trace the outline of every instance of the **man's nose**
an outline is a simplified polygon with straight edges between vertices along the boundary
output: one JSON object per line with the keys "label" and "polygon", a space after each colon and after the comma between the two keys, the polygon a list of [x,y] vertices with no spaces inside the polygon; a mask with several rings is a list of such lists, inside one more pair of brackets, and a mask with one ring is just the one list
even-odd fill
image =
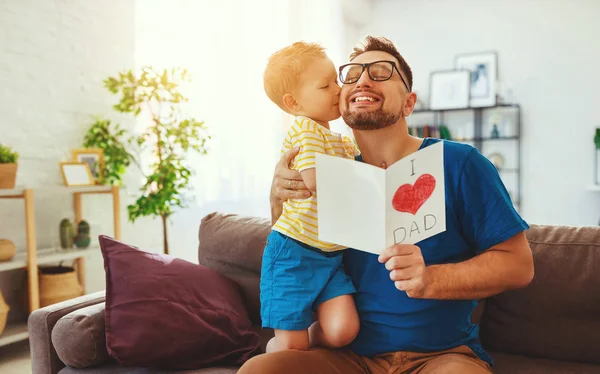
{"label": "man's nose", "polygon": [[367,69],[365,69],[362,73],[357,82],[356,83],[356,87],[372,87],[373,83],[373,82],[370,78]]}

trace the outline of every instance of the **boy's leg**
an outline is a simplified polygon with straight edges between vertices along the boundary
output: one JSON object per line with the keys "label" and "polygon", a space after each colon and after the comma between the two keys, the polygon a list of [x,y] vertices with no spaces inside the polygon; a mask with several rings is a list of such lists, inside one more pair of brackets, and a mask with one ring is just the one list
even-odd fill
{"label": "boy's leg", "polygon": [[304,374],[308,373],[313,374],[388,374],[390,368],[393,361],[393,354],[387,355],[382,355],[372,358],[363,357],[346,350],[312,349],[308,351],[288,350],[282,351],[271,354],[264,354],[256,356],[245,363],[238,372],[238,374]]}
{"label": "boy's leg", "polygon": [[270,340],[267,345],[266,349],[266,353],[271,353],[275,352],[289,349],[302,350],[308,350],[309,346],[308,330],[289,331],[291,330],[279,330],[275,329],[274,331],[275,337]]}
{"label": "boy's leg", "polygon": [[342,295],[326,301],[319,305],[317,311],[317,321],[310,328],[310,340],[311,346],[320,346],[330,348],[339,348],[347,345],[352,342],[359,332],[359,318],[352,295]]}
{"label": "boy's leg", "polygon": [[340,258],[340,262],[327,284],[314,303],[317,305],[317,321],[310,327],[309,332],[311,346],[318,345],[331,348],[337,348],[342,347],[352,342],[357,335],[360,327],[359,318],[354,301],[353,295],[356,291],[349,276],[345,273],[343,265]]}
{"label": "boy's leg", "polygon": [[277,232],[273,232],[268,238],[264,253],[261,272],[260,290],[262,328],[273,328],[276,336],[268,343],[267,352],[274,352],[286,349],[306,350],[309,346],[308,329],[312,322],[312,309],[314,302],[325,287],[337,267],[332,261],[341,262],[341,255],[337,260],[328,258],[322,254],[304,247],[297,242]]}

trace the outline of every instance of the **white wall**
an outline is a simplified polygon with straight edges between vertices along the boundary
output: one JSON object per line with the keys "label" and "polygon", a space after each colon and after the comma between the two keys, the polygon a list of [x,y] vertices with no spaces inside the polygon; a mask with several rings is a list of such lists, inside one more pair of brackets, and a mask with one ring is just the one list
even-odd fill
{"label": "white wall", "polygon": [[[584,190],[593,181],[593,129],[600,126],[600,118],[597,111],[600,100],[598,89],[600,82],[600,48],[598,48],[600,1],[592,0],[563,1],[559,0],[423,0],[419,1],[391,0],[374,1],[370,19],[358,28],[359,37],[369,34],[386,36],[392,39],[413,69],[415,91],[427,102],[430,71],[453,68],[455,54],[492,50],[497,51],[499,56],[499,78],[513,90],[516,101],[521,104],[523,112],[523,203],[521,212],[530,223],[580,225],[597,225],[600,218],[600,193]],[[356,35],[348,34],[348,52],[357,41]]]}
{"label": "white wall", "polygon": [[[14,147],[20,154],[17,184],[34,188],[36,197],[36,226],[38,248],[58,246],[58,224],[63,217],[72,218],[72,196],[68,191],[52,188],[62,184],[58,162],[70,159],[70,149],[79,148],[93,115],[102,115],[117,120],[131,131],[137,126],[127,117],[116,118],[111,106],[117,99],[103,87],[102,80],[123,70],[148,63],[186,66],[197,73],[194,78],[201,83],[201,95],[190,99],[197,118],[206,122],[214,138],[209,155],[198,157],[194,166],[199,176],[194,182],[199,201],[172,216],[169,226],[169,241],[172,255],[196,262],[198,226],[202,217],[212,211],[269,216],[268,189],[275,160],[278,156],[281,139],[277,133],[271,151],[273,157],[246,148],[246,138],[230,125],[232,115],[221,108],[211,95],[218,91],[225,98],[234,86],[238,93],[249,91],[248,85],[256,86],[262,101],[268,101],[262,90],[262,72],[267,56],[294,38],[322,41],[337,60],[342,49],[341,14],[334,12],[342,0],[332,1],[326,9],[318,0],[312,0],[310,4],[267,0],[250,4],[242,0],[215,3],[207,1],[144,1],[124,0],[67,2],[56,0],[0,1],[0,110],[3,115],[0,125],[0,142]],[[131,225],[127,220],[126,205],[134,199],[139,179],[133,171],[125,178],[126,186],[121,195],[121,216],[123,241],[151,251],[162,251],[161,220],[144,218]],[[25,250],[23,201],[0,200],[0,237],[14,241],[21,252]],[[84,196],[83,217],[92,225],[92,238],[100,234],[112,235],[112,210],[109,196]],[[229,77],[213,76],[211,67],[219,57],[233,64],[240,48],[246,57],[246,69],[260,65],[246,81],[224,82]],[[97,253],[86,261],[87,292],[104,289],[104,272],[101,254]],[[18,294],[25,284],[24,272],[0,273],[0,289],[5,293]],[[265,122],[266,131],[278,132],[277,122],[262,112],[255,115]],[[319,20],[317,27],[297,21],[306,15]],[[243,170],[249,159],[262,170]],[[250,175],[245,179],[236,177],[238,171]],[[170,10],[156,15],[160,6]],[[215,175],[206,171],[215,168],[220,172]],[[259,184],[261,193],[252,193]],[[204,87],[213,87],[209,93]]]}
{"label": "white wall", "polygon": [[[91,123],[91,116],[97,114],[111,114],[110,106],[114,100],[102,84],[102,80],[126,67],[133,66],[134,50],[134,2],[117,0],[97,2],[90,1],[11,0],[0,2],[0,136],[0,143],[14,147],[20,154],[17,184],[34,188],[37,241],[39,248],[57,245],[59,221],[65,217],[72,218],[72,196],[67,192],[50,189],[62,183],[58,162],[69,160],[71,149],[81,147],[84,133]],[[24,210],[23,201],[1,199],[0,204],[0,238],[7,238],[15,242],[21,251],[25,248]],[[112,205],[108,196],[84,196],[84,218],[91,223],[93,237],[103,232],[112,236]],[[100,253],[89,259],[86,273],[89,292],[104,288],[104,272]],[[122,196],[122,215],[124,239],[144,237],[144,244],[160,243],[160,236],[150,234],[151,230],[138,237],[126,220],[127,193]],[[25,283],[18,272],[0,274],[2,289],[6,294]]]}

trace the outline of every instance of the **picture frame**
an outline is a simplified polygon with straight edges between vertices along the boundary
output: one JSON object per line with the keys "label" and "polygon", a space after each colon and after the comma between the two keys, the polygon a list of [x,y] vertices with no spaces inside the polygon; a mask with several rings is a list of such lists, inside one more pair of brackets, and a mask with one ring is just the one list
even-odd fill
{"label": "picture frame", "polygon": [[440,110],[468,108],[470,96],[470,72],[467,70],[440,70],[438,71],[433,71],[430,76],[430,81],[429,104],[431,110]]}
{"label": "picture frame", "polygon": [[105,168],[103,149],[99,148],[84,148],[80,149],[72,149],[72,161],[79,163],[87,163],[93,178],[96,184],[100,184],[103,169]]}
{"label": "picture frame", "polygon": [[471,72],[470,97],[470,107],[491,107],[497,104],[498,59],[498,54],[494,51],[485,51],[483,52],[460,54],[455,56],[455,69],[463,69]]}
{"label": "picture frame", "polygon": [[95,185],[95,181],[91,172],[89,168],[89,164],[85,162],[60,162],[60,168],[64,183],[67,186],[91,186]]}

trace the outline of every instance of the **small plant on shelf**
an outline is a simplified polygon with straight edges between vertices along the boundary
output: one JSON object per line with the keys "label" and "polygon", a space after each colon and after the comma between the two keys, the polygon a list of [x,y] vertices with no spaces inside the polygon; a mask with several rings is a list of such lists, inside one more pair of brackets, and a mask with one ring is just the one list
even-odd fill
{"label": "small plant on shelf", "polygon": [[0,164],[16,164],[18,160],[19,156],[19,154],[11,149],[10,147],[0,144]]}
{"label": "small plant on shelf", "polygon": [[10,189],[14,188],[16,179],[17,169],[17,162],[19,157],[18,153],[8,146],[0,144],[0,189]]}

